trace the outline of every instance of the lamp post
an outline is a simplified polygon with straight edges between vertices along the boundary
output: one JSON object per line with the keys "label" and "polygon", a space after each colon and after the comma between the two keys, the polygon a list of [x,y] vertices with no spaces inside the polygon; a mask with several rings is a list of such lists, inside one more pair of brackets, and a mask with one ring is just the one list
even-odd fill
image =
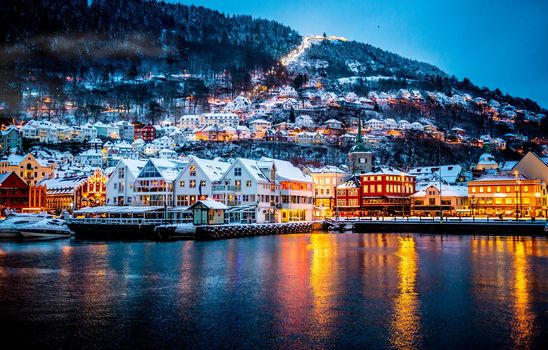
{"label": "lamp post", "polygon": [[405,194],[404,189],[404,175],[405,174],[401,173],[401,178],[402,186],[401,184],[402,200],[402,219],[405,215],[404,210],[405,199],[404,194]]}
{"label": "lamp post", "polygon": [[515,171],[514,173],[516,180],[516,185],[514,189],[515,189],[515,204],[516,208],[515,209],[516,221],[518,221],[518,189],[517,187],[519,183],[518,176],[518,171]]}

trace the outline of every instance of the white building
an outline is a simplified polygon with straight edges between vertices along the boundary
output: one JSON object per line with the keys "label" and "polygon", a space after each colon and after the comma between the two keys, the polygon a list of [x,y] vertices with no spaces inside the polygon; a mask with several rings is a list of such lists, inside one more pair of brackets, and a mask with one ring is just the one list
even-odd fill
{"label": "white building", "polygon": [[264,119],[259,119],[249,122],[249,124],[250,130],[254,138],[260,138],[264,137],[265,133],[272,128],[272,123]]}
{"label": "white building", "polygon": [[138,175],[134,183],[133,196],[132,204],[139,206],[172,206],[174,202],[173,198],[174,190],[174,182],[177,177],[186,164],[180,161],[154,158],[149,159]]}
{"label": "white building", "polygon": [[147,162],[143,160],[121,159],[116,166],[114,170],[109,177],[106,184],[106,205],[132,205],[134,183],[138,175]]}
{"label": "white building", "polygon": [[229,126],[234,128],[238,126],[239,122],[239,116],[233,113],[204,113],[200,117],[201,126]]}
{"label": "white building", "polygon": [[295,126],[301,128],[312,128],[316,126],[312,117],[308,115],[300,115],[296,117],[295,122]]}
{"label": "white building", "polygon": [[384,127],[384,122],[381,121],[373,118],[369,120],[364,123],[365,127],[370,129],[373,130],[382,130]]}
{"label": "white building", "polygon": [[186,207],[193,204],[199,200],[204,200],[208,198],[213,198],[213,186],[219,183],[220,179],[229,168],[231,163],[215,160],[208,160],[190,155],[188,164],[177,177],[175,181],[175,194],[176,206],[181,206]]}
{"label": "white building", "polygon": [[199,115],[184,115],[179,119],[178,126],[181,129],[194,129],[199,127],[201,123],[201,119]]}

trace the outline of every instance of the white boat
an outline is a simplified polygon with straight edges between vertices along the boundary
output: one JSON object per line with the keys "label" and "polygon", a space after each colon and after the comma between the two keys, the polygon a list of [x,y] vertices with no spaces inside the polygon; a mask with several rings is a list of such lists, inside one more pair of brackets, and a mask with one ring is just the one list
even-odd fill
{"label": "white boat", "polygon": [[20,234],[25,238],[53,239],[60,238],[68,238],[73,233],[67,226],[65,221],[60,219],[45,219],[43,220],[29,224],[20,228]]}
{"label": "white boat", "polygon": [[20,233],[20,229],[24,226],[43,220],[51,216],[44,214],[18,214],[9,216],[4,220],[0,224],[0,238],[16,238],[21,237]]}

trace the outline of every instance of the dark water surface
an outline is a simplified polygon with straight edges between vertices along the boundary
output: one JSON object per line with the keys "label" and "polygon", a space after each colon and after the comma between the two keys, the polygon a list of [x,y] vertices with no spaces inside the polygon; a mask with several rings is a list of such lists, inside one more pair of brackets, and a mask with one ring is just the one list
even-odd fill
{"label": "dark water surface", "polygon": [[374,234],[315,234],[262,237],[209,242],[140,243],[93,243],[64,241],[37,243],[0,243],[0,331],[2,344],[15,344],[19,347],[106,348],[127,347],[150,348],[288,348],[297,349],[320,348],[428,348],[432,349],[539,348],[548,341],[548,239],[532,238]]}

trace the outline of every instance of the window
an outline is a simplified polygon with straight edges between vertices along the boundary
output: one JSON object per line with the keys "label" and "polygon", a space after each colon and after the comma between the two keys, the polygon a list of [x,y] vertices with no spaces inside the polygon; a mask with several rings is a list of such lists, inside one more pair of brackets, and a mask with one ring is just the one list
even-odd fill
{"label": "window", "polygon": [[194,177],[195,175],[196,177],[196,166],[192,165],[194,166],[191,166],[189,170],[190,174],[190,176]]}
{"label": "window", "polygon": [[484,188],[482,187],[480,187],[479,190],[480,193],[483,193],[484,192]]}
{"label": "window", "polygon": [[363,188],[363,192],[366,193],[368,193],[368,187],[366,184]]}
{"label": "window", "polygon": [[528,192],[528,186],[523,186],[523,192]]}
{"label": "window", "polygon": [[472,193],[476,193],[476,189],[474,186],[472,189]]}
{"label": "window", "polygon": [[184,182],[183,180],[179,182],[179,186],[183,188],[185,187],[185,180]]}
{"label": "window", "polygon": [[240,168],[234,168],[234,176],[241,176],[242,174],[242,169]]}
{"label": "window", "polygon": [[491,192],[491,188],[489,185],[487,188],[487,192],[490,193]]}
{"label": "window", "polygon": [[495,204],[500,205],[502,204],[502,198],[495,198]]}
{"label": "window", "polygon": [[195,188],[196,186],[196,180],[190,180],[189,185],[190,188]]}
{"label": "window", "polygon": [[205,187],[206,185],[206,181],[205,180],[201,180],[200,183],[200,187]]}
{"label": "window", "polygon": [[246,183],[246,187],[251,187],[251,180],[247,180]]}
{"label": "window", "polygon": [[510,186],[506,186],[506,192],[510,192],[511,191],[511,187]]}
{"label": "window", "polygon": [[505,198],[505,204],[511,204],[512,202],[511,198]]}
{"label": "window", "polygon": [[499,186],[496,187],[496,192],[499,193],[501,192],[501,187]]}
{"label": "window", "polygon": [[382,185],[378,184],[380,185],[377,185],[377,192],[380,193],[382,192]]}
{"label": "window", "polygon": [[430,198],[429,201],[429,205],[435,205],[435,198]]}
{"label": "window", "polygon": [[529,197],[525,197],[524,199],[523,197],[523,204],[527,204],[526,205],[530,204],[530,199]]}

